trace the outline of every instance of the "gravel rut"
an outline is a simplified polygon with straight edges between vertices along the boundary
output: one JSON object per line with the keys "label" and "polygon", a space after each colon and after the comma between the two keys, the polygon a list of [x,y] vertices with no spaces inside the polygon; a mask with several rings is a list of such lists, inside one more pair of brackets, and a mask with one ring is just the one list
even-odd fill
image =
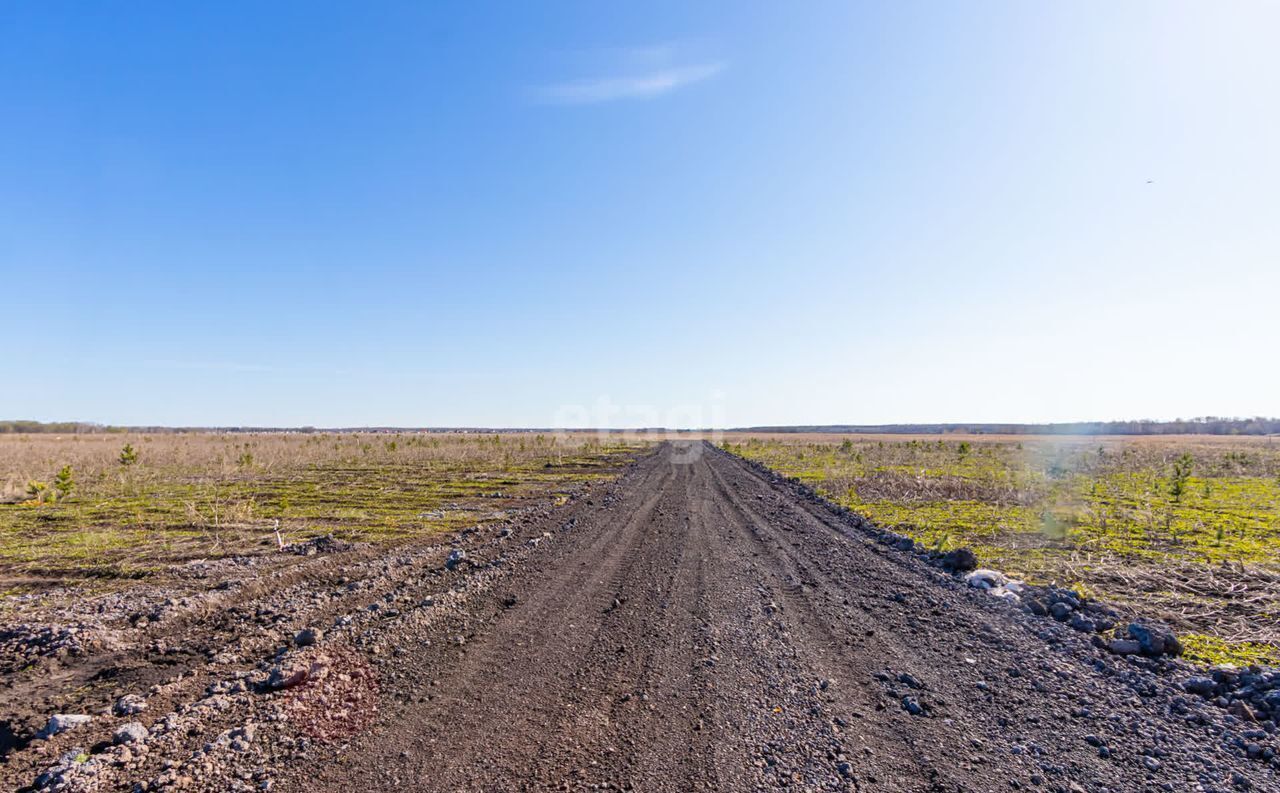
{"label": "gravel rut", "polygon": [[1108,656],[1056,623],[1029,616],[869,537],[858,519],[816,502],[708,444],[663,444],[625,475],[613,497],[584,504],[535,560],[513,566],[431,637],[401,636],[399,655],[382,670],[382,706],[374,726],[341,745],[318,746],[280,771],[275,789],[474,791],[547,790],[729,791],[766,789],[894,791],[1078,791],[1279,789],[1274,765],[1247,760],[1230,743],[1249,728],[1182,697],[1175,684],[1137,663]]}

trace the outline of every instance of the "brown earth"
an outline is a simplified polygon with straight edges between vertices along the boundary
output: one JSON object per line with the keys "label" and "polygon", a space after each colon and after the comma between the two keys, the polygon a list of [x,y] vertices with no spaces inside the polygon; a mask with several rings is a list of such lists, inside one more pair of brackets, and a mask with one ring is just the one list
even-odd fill
{"label": "brown earth", "polygon": [[[175,620],[163,651],[118,664],[124,671],[76,702],[89,714],[136,688],[151,699],[143,716],[96,716],[93,724],[44,740],[19,740],[0,773],[0,783],[38,785],[46,789],[353,790],[493,791],[540,790],[736,791],[766,789],[896,791],[1094,791],[1280,789],[1274,732],[1182,693],[1177,672],[1152,659],[1112,657],[1058,623],[1029,615],[873,538],[863,523],[708,445],[664,443],[613,484],[584,491],[567,506],[388,558],[368,549],[330,554],[274,587],[238,585],[217,615]],[[48,680],[61,682],[111,671],[100,662],[69,659]],[[148,726],[150,737],[138,744],[111,746],[111,730],[130,719]],[[287,648],[293,630],[322,627],[316,643]],[[51,696],[30,681],[21,697]],[[467,555],[446,565],[445,555],[456,547]]]}

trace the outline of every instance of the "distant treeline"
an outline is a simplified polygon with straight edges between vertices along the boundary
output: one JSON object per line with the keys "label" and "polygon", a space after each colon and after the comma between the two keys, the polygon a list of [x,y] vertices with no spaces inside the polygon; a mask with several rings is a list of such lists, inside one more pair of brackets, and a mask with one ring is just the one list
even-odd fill
{"label": "distant treeline", "polygon": [[[0,434],[32,433],[43,434],[137,433],[152,434],[215,432],[313,432],[317,431],[314,427],[274,428],[240,427],[176,427],[154,426],[117,426],[86,422],[43,422],[28,420],[0,421]],[[349,430],[330,430],[340,432]]]}
{"label": "distant treeline", "polygon": [[1230,418],[1209,416],[1183,420],[1165,421],[1145,420],[1094,422],[1029,424],[966,423],[863,425],[830,425],[759,427],[741,428],[735,431],[771,433],[957,434],[1059,435],[1168,435],[1191,434],[1230,435],[1261,435],[1280,434],[1280,419],[1260,417],[1250,418]]}
{"label": "distant treeline", "polygon": [[292,427],[228,426],[190,427],[156,426],[117,426],[86,422],[42,422],[30,420],[0,420],[0,434],[16,434],[20,433],[43,434],[141,433],[146,434],[203,433],[378,433],[424,432],[447,433],[491,433],[556,432],[552,429],[447,427],[352,427],[318,428],[312,426]]}
{"label": "distant treeline", "polygon": [[[1164,421],[1148,420],[1033,424],[963,423],[865,425],[762,426],[735,428],[733,432],[785,433],[941,434],[1077,435],[1168,435],[1191,434],[1230,435],[1265,435],[1280,434],[1280,418],[1232,418],[1208,416],[1184,420]],[[112,426],[86,422],[42,422],[26,420],[0,421],[0,434],[25,433],[68,434],[106,433],[245,432],[458,432],[485,433],[556,432],[551,428],[453,428],[363,427],[318,429],[314,427],[206,427]],[[651,428],[637,432],[670,432],[675,430]]]}
{"label": "distant treeline", "polygon": [[29,433],[55,433],[59,434],[98,433],[116,431],[120,430],[102,425],[84,422],[42,422],[25,420],[0,421],[0,434]]}

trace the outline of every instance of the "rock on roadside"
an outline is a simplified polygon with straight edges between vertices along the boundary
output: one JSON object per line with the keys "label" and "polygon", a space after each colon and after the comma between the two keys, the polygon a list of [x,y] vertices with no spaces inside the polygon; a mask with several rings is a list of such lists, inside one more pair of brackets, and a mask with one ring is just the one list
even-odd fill
{"label": "rock on roadside", "polygon": [[113,708],[113,713],[118,716],[126,716],[139,714],[145,710],[147,705],[147,698],[134,694],[126,694],[115,701]]}
{"label": "rock on roadside", "polygon": [[130,722],[116,728],[113,733],[112,739],[114,744],[137,744],[145,742],[149,736],[149,732],[145,726],[138,722]]}
{"label": "rock on roadside", "polygon": [[50,718],[44,729],[39,732],[37,737],[48,738],[86,724],[92,721],[92,717],[84,714],[54,714]]}

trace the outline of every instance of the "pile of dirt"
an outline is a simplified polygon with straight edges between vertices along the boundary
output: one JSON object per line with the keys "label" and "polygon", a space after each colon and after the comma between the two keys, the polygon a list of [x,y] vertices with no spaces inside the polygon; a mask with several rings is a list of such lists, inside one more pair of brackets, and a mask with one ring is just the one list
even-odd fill
{"label": "pile of dirt", "polygon": [[10,623],[0,626],[0,673],[12,673],[30,666],[43,658],[65,659],[84,656],[114,648],[120,642],[115,632],[96,622],[77,621],[69,624],[57,624],[24,622]]}

